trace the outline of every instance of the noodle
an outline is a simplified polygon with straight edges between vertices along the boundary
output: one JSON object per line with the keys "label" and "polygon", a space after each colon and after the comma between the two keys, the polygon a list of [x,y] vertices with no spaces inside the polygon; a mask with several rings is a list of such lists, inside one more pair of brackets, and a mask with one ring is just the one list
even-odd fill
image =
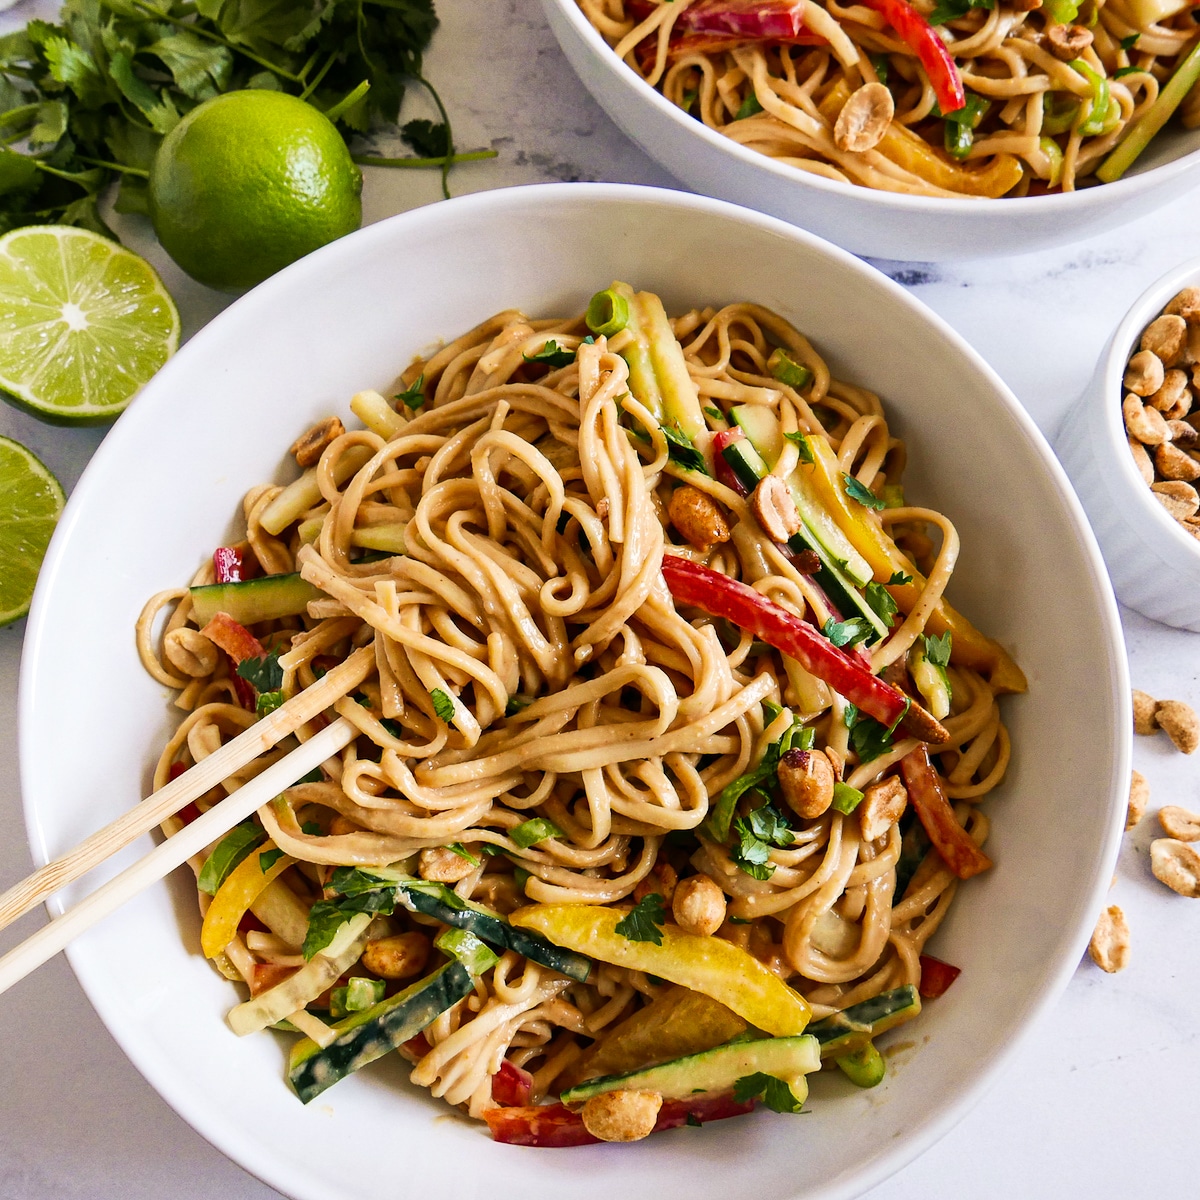
{"label": "noodle", "polygon": [[[874,394],[834,379],[813,346],[775,314],[749,303],[685,313],[651,347],[662,383],[664,352],[686,373],[708,428],[689,440],[639,374],[640,325],[591,338],[582,319],[531,321],[516,311],[500,314],[403,373],[400,413],[372,392],[354,398],[369,428],[333,435],[309,475],[289,488],[257,487],[245,499],[246,541],[229,551],[245,564],[228,595],[294,572],[308,589],[293,614],[247,622],[197,615],[215,571],[149,600],[137,626],[139,652],[154,678],[177,689],[185,716],[154,773],[157,787],[225,742],[359,647],[372,646],[373,673],[332,707],[358,734],[342,753],[261,810],[240,837],[261,854],[262,872],[235,867],[200,885],[206,933],[224,919],[232,940],[208,951],[224,972],[249,984],[252,997],[231,1016],[254,1011],[261,1026],[291,1012],[316,1053],[337,1040],[351,991],[365,985],[372,1004],[399,993],[425,970],[440,921],[423,910],[344,907],[338,921],[364,912],[337,990],[298,991],[313,966],[312,932],[346,896],[350,867],[443,884],[445,903],[471,901],[497,914],[576,912],[583,906],[658,911],[657,922],[735,948],[806,999],[816,1020],[922,979],[922,947],[944,917],[959,879],[910,810],[868,816],[913,766],[912,714],[943,701],[937,744],[950,824],[970,853],[985,840],[988,824],[975,807],[1002,779],[1010,752],[996,693],[1025,686],[1017,667],[944,603],[959,541],[947,516],[898,501],[904,455]],[[478,1118],[512,1102],[498,1081],[516,1076],[520,1101],[533,1105],[588,1076],[586,1065],[672,990],[655,970],[598,957],[584,983],[568,969],[499,946],[500,957],[402,1044],[416,1083]],[[869,648],[837,652],[904,693],[904,729],[887,730],[795,660],[745,629],[675,599],[672,566],[750,585],[751,603],[813,622],[835,640],[870,624],[838,610],[809,561],[773,537],[760,500],[771,483],[799,476],[820,445],[852,487],[892,498],[879,515],[859,503],[863,523],[904,568],[864,593],[886,615]],[[717,464],[739,404],[778,424],[780,446],[772,474],[750,495]],[[821,810],[805,814],[798,764],[818,761],[830,784]],[[733,528],[706,545],[679,505],[684,501]],[[283,746],[196,802],[203,811],[287,750]],[[208,873],[228,857],[228,839],[192,864]],[[698,917],[682,899],[697,892],[709,911]],[[644,315],[658,300],[626,292]],[[284,870],[264,888],[263,875],[285,855]]]}
{"label": "noodle", "polygon": [[[1176,7],[1117,0],[999,0],[995,3],[916,0],[907,17],[936,24],[926,41],[943,41],[966,93],[968,106],[946,121],[937,105],[936,71],[913,38],[907,39],[884,19],[891,0],[863,3],[718,0],[577,0],[585,15],[629,68],[708,128],[802,171],[896,193],[941,197],[1001,197],[1070,190],[1095,182],[1094,171],[1158,98],[1160,89],[1196,42],[1196,25],[1187,6],[1147,24],[1146,11]],[[1195,87],[1183,107],[1184,123],[1192,127],[1198,100]],[[866,122],[857,140],[850,131]]]}

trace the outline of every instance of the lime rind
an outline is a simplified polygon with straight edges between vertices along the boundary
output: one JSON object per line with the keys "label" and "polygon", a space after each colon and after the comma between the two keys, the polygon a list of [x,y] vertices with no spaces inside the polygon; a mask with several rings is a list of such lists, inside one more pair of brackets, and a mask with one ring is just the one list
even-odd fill
{"label": "lime rind", "polygon": [[90,231],[66,226],[20,228],[0,237],[0,387],[16,405],[53,424],[94,424],[113,420],[177,348],[180,330],[178,310],[154,269],[136,254]]}
{"label": "lime rind", "polygon": [[48,468],[26,447],[0,435],[0,626],[10,624],[28,612],[41,563],[65,502],[64,490]]}

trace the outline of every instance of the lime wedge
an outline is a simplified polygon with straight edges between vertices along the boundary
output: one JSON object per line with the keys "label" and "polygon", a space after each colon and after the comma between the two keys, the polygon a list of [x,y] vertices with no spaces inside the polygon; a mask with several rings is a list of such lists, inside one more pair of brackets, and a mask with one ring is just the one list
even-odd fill
{"label": "lime wedge", "polygon": [[63,489],[51,473],[29,450],[9,438],[0,437],[0,626],[10,623],[28,612],[41,562],[65,501]]}
{"label": "lime wedge", "polygon": [[0,387],[14,403],[44,420],[60,424],[93,424],[112,420],[173,353],[178,343],[180,324],[176,306],[153,268],[136,254],[89,230],[66,226],[37,226],[15,229],[0,238]]}

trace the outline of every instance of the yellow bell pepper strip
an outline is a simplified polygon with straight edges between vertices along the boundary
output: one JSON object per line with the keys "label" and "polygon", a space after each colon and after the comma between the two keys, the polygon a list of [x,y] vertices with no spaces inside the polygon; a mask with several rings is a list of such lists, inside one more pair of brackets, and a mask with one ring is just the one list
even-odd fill
{"label": "yellow bell pepper strip", "polygon": [[[875,149],[891,161],[911,172],[926,182],[942,189],[968,196],[998,198],[1006,194],[1022,180],[1023,172],[1019,159],[1009,154],[996,154],[985,168],[970,168],[956,164],[948,155],[932,146],[911,129],[893,121]],[[851,93],[844,82],[839,81],[819,105],[820,112],[832,125]]]}
{"label": "yellow bell pepper strip", "polygon": [[692,935],[671,924],[661,926],[661,943],[631,940],[615,928],[630,910],[578,904],[530,905],[511,914],[508,921],[515,926],[535,930],[555,943],[610,964],[646,972],[712,997],[758,1028],[778,1037],[802,1033],[812,1014],[808,1002],[750,954],[721,938]]}
{"label": "yellow bell pepper strip", "polygon": [[[925,585],[925,579],[895,545],[879,523],[865,507],[847,497],[841,474],[831,448],[821,437],[809,437],[814,462],[800,465],[797,469],[809,474],[822,501],[856,549],[867,559],[875,573],[875,579],[887,586],[887,590],[902,611],[907,613],[916,604]],[[986,676],[996,691],[1018,693],[1027,690],[1027,681],[1021,669],[1000,644],[985,636],[942,598],[930,614],[927,631],[940,635],[950,630],[952,637],[951,662],[977,671]],[[912,576],[912,582],[905,584],[886,584],[898,572]]]}
{"label": "yellow bell pepper strip", "polygon": [[[282,853],[268,841],[260,851],[253,852],[233,869],[221,885],[205,915],[201,932],[201,945],[205,956],[211,959],[224,950],[237,932],[240,923],[250,906],[266,888],[296,860]],[[261,860],[267,855],[265,868]]]}

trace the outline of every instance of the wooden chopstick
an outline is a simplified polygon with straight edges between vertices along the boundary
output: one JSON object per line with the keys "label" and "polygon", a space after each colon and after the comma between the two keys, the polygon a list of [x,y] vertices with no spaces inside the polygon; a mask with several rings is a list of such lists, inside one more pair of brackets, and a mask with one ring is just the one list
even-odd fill
{"label": "wooden chopstick", "polygon": [[341,717],[223,800],[69,910],[36,932],[0,959],[0,994],[59,951],[78,935],[207,846],[290,785],[348,744],[359,732],[349,721]]}
{"label": "wooden chopstick", "polygon": [[[161,789],[63,855],[39,869],[0,895],[0,931],[40,902],[144,834],[249,763],[362,683],[375,668],[374,645],[362,646],[311,687],[304,690]],[[282,790],[330,755],[326,754],[275,789]],[[240,818],[234,818],[226,828],[231,828]]]}

